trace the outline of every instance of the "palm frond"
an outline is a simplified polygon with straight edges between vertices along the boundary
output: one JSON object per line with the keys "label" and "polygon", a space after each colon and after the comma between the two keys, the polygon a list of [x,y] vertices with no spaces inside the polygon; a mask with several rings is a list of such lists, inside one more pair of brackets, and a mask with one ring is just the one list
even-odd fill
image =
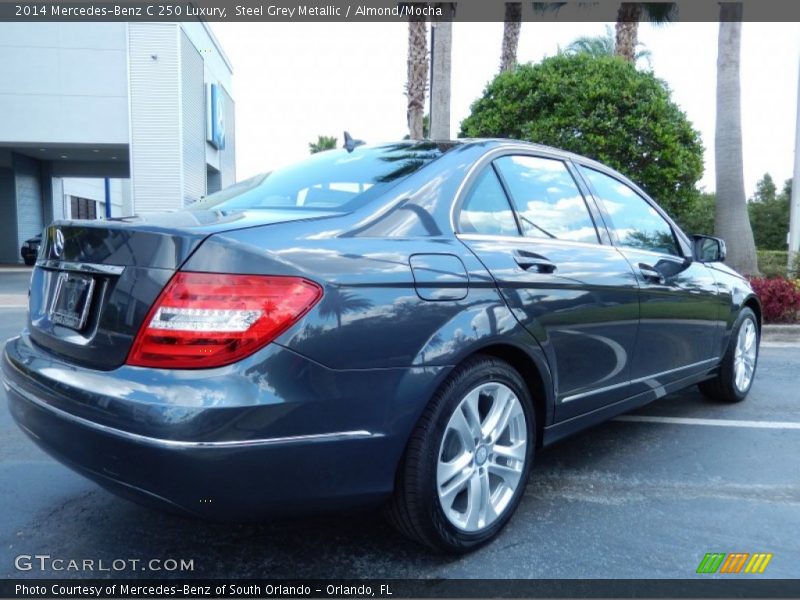
{"label": "palm frond", "polygon": [[576,39],[565,48],[564,53],[568,55],[586,54],[594,57],[613,56],[615,39],[608,25],[606,35],[598,36],[582,36]]}
{"label": "palm frond", "polygon": [[655,25],[659,25],[673,22],[678,19],[678,7],[676,3],[672,2],[651,2],[649,3],[642,3],[643,13],[643,19]]}
{"label": "palm frond", "polygon": [[[610,26],[606,25],[606,31],[605,35],[591,36],[582,36],[577,38],[564,49],[563,53],[569,55],[588,55],[596,58],[615,55],[615,35],[613,30]],[[636,53],[635,57],[636,61],[643,60],[650,66],[650,61],[652,54],[642,43],[638,43],[636,47],[640,48]]]}

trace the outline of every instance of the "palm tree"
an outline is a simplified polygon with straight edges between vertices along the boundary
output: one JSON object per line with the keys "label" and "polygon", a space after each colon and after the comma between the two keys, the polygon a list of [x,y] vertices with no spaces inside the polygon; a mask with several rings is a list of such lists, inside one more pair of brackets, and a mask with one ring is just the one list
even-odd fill
{"label": "palm tree", "polygon": [[618,9],[616,25],[616,40],[615,49],[617,56],[634,63],[635,57],[635,49],[638,42],[638,28],[641,17],[642,9],[641,3],[623,2]]}
{"label": "palm tree", "polygon": [[351,292],[347,291],[340,291],[338,287],[333,287],[327,291],[320,305],[320,315],[324,317],[335,315],[338,329],[342,327],[342,316],[348,313],[361,310],[365,310],[373,306],[372,302],[365,298],[355,295]]}
{"label": "palm tree", "polygon": [[[611,27],[607,25],[605,35],[595,36],[582,36],[576,39],[565,48],[564,53],[570,55],[585,54],[594,57],[615,56],[615,36]],[[643,48],[636,51],[634,58],[636,62],[643,59],[649,62],[651,54],[649,50]],[[641,47],[644,45],[639,43],[637,45]]]}
{"label": "palm tree", "polygon": [[[423,139],[430,139],[430,115],[426,113],[423,117]],[[409,134],[405,134],[403,138],[405,140],[411,139]]]}
{"label": "palm tree", "polygon": [[503,72],[511,70],[517,65],[517,52],[521,28],[522,6],[522,2],[505,2],[505,9],[504,28],[501,54],[500,71]]}
{"label": "palm tree", "polygon": [[[517,53],[521,29],[522,13],[522,2],[505,2],[504,30],[501,53],[500,72],[513,70],[517,64]],[[558,12],[568,2],[531,2],[533,14],[542,15],[548,13]]]}
{"label": "palm tree", "polygon": [[406,92],[407,98],[407,115],[410,139],[423,139],[423,121],[425,98],[428,80],[428,67],[427,24],[424,18],[412,16],[409,18]]}
{"label": "palm tree", "polygon": [[333,136],[329,136],[319,135],[317,141],[309,143],[309,149],[311,154],[333,149],[335,149],[337,144],[337,138]]}
{"label": "palm tree", "polygon": [[728,2],[720,4],[720,22],[718,42],[715,150],[716,174],[715,233],[726,241],[728,248],[728,263],[743,274],[758,274],[754,240],[747,209],[744,185],[741,116],[740,66],[742,4]]}
{"label": "palm tree", "polygon": [[615,54],[630,62],[636,62],[636,49],[638,45],[638,31],[639,23],[643,18],[655,24],[662,24],[672,21],[677,13],[676,3],[662,2],[643,3],[639,2],[622,2],[617,12]]}
{"label": "palm tree", "polygon": [[437,3],[436,6],[442,8],[443,16],[432,26],[432,47],[431,102],[430,121],[431,125],[430,138],[438,140],[446,140],[450,138],[451,71],[452,67],[451,55],[452,43],[452,21],[455,11],[455,4],[451,2]]}

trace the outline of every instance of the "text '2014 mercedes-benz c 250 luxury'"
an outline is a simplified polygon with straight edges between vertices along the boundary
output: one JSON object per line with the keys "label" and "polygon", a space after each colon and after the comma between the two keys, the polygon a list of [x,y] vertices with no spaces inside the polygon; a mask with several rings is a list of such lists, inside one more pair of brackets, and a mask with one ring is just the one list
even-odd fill
{"label": "text '2014 mercedes-benz c 250 luxury'", "polygon": [[248,520],[299,512],[381,506],[400,531],[431,547],[456,553],[473,549],[496,535],[519,505],[537,448],[679,389],[698,383],[705,394],[726,403],[743,400],[752,385],[758,356],[761,306],[746,280],[722,263],[726,246],[715,238],[685,235],[645,193],[625,177],[594,161],[546,147],[503,140],[463,140],[456,142],[402,142],[333,150],[225,189],[183,211],[105,221],[61,221],[46,230],[31,281],[29,318],[23,333],[7,342],[2,363],[10,409],[19,426],[42,448],[73,469],[120,495],[208,518]]}

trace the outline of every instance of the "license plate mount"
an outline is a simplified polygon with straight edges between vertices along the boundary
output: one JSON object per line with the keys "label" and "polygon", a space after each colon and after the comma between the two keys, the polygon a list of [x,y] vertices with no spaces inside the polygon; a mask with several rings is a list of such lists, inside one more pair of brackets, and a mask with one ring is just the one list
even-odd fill
{"label": "license plate mount", "polygon": [[51,322],[78,331],[84,328],[88,319],[95,282],[94,278],[89,275],[67,272],[59,272],[56,279],[54,292],[50,306],[49,317]]}

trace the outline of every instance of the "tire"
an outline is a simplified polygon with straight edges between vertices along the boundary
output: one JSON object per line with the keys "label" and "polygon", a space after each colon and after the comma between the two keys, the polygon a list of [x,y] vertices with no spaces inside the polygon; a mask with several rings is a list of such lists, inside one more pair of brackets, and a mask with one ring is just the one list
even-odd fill
{"label": "tire", "polygon": [[[536,443],[535,411],[530,393],[519,373],[507,363],[494,357],[478,355],[462,363],[439,388],[422,415],[409,441],[397,474],[394,494],[384,510],[389,522],[404,535],[437,551],[459,554],[469,552],[490,541],[507,524],[521,500],[533,460]],[[473,443],[478,430],[475,420],[468,417],[475,407],[482,427],[478,444]]]}
{"label": "tire", "polygon": [[[732,403],[740,402],[746,398],[752,386],[756,371],[759,351],[760,333],[756,316],[750,308],[744,307],[741,311],[736,323],[732,331],[730,340],[717,375],[712,379],[702,382],[698,386],[700,390],[706,397],[719,402]],[[740,378],[740,368],[744,369],[749,376]],[[751,346],[746,345],[749,337]]]}

